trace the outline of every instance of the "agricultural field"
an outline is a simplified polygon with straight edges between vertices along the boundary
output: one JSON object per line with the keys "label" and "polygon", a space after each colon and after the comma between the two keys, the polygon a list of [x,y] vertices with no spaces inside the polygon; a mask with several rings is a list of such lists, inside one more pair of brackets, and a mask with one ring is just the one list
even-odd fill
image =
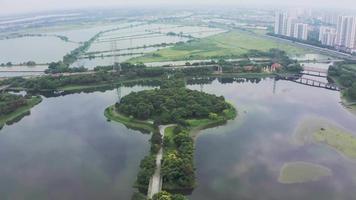
{"label": "agricultural field", "polygon": [[278,48],[287,52],[288,54],[293,56],[300,55],[307,53],[304,49],[287,44],[277,42],[249,32],[241,31],[231,31],[229,32],[221,33],[217,35],[211,36],[201,39],[197,39],[186,43],[178,44],[173,47],[156,51],[157,52],[149,53],[141,57],[136,58],[129,60],[132,62],[145,62],[143,63],[152,62],[169,61],[188,60],[199,59],[234,58],[242,57],[251,50],[257,50],[266,51],[272,48]]}

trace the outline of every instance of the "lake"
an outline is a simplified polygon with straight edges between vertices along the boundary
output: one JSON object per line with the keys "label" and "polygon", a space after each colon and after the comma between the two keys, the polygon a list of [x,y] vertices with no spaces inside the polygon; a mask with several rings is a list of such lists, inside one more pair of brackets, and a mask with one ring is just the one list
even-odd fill
{"label": "lake", "polygon": [[0,40],[0,63],[4,63],[11,62],[14,64],[18,64],[30,61],[34,61],[41,64],[45,63],[56,62],[62,59],[64,55],[65,55],[77,47],[78,47],[78,44],[63,41],[58,38],[54,37],[23,37],[21,38],[16,38],[12,39]]}
{"label": "lake", "polygon": [[[244,199],[283,200],[287,199],[296,200],[317,200],[353,199],[356,185],[356,164],[347,160],[334,151],[324,146],[311,144],[302,146],[293,143],[293,134],[301,120],[310,116],[319,116],[334,122],[355,133],[356,129],[356,117],[348,112],[340,103],[339,92],[319,88],[315,88],[287,81],[276,81],[270,78],[232,81],[226,78],[202,85],[188,85],[189,88],[203,91],[211,94],[222,95],[238,109],[239,115],[236,119],[220,127],[202,131],[196,140],[195,158],[197,177],[197,187],[189,197],[191,200]],[[117,101],[116,90],[110,90],[105,92],[83,93],[43,99],[42,103],[32,109],[31,114],[14,125],[4,127],[0,132],[0,195],[0,199],[32,199],[39,200],[50,199],[55,200],[64,199],[68,200],[89,199],[129,199],[134,190],[132,186],[135,180],[140,161],[149,151],[149,136],[129,129],[118,123],[107,122],[103,114],[105,108]],[[278,182],[279,171],[286,162],[308,162],[324,166],[332,170],[332,176],[313,182],[298,184],[283,184]],[[125,95],[132,91],[139,91],[150,87],[135,86],[122,88],[122,94]]]}

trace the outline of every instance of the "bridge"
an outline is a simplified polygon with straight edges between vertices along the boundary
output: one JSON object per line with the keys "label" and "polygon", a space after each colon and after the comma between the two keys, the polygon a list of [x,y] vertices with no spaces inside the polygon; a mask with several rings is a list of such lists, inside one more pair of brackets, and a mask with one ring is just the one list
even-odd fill
{"label": "bridge", "polygon": [[300,73],[302,74],[311,76],[324,77],[326,78],[328,75],[328,69],[319,68],[313,67],[303,66],[303,72]]}
{"label": "bridge", "polygon": [[341,62],[345,60],[340,59],[306,59],[304,60],[298,60],[298,62],[314,63],[328,63]]}
{"label": "bridge", "polygon": [[300,77],[299,79],[293,79],[292,81],[297,83],[310,86],[315,87],[323,88],[336,91],[340,91],[340,89],[336,84],[330,83],[325,82],[311,79],[307,78]]}

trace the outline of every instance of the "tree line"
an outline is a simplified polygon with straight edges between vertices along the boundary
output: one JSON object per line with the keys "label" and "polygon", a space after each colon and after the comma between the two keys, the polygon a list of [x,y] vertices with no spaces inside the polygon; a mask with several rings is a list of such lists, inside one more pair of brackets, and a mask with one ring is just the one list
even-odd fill
{"label": "tree line", "polygon": [[354,101],[356,100],[356,62],[345,61],[344,62],[340,62],[336,63],[329,68],[328,75],[331,79],[333,79],[344,88],[344,95],[348,98]]}

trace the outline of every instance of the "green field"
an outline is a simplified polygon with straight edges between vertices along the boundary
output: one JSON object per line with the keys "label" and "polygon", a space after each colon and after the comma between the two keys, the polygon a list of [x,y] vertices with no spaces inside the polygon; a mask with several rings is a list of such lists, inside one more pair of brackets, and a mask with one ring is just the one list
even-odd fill
{"label": "green field", "polygon": [[266,38],[252,32],[238,31],[236,30],[200,39],[185,43],[179,44],[173,47],[159,50],[155,52],[147,54],[141,57],[131,59],[130,62],[136,63],[137,62],[144,62],[142,63],[165,61],[192,60],[199,59],[234,58],[240,58],[250,50],[257,50],[266,51],[272,48],[277,48],[285,51],[291,55],[301,55],[306,53],[305,49]]}
{"label": "green field", "polygon": [[321,179],[323,177],[331,176],[332,174],[331,170],[323,166],[305,162],[290,162],[292,163],[287,163],[281,168],[280,173],[278,180],[281,183],[285,184],[302,183],[313,181],[317,181]]}
{"label": "green field", "polygon": [[355,135],[342,128],[337,125],[333,124],[333,123],[323,119],[313,118],[307,118],[301,122],[296,132],[295,138],[299,144],[312,143],[322,144],[326,145],[331,148],[337,150],[341,154],[346,157],[350,159],[356,159],[356,139]]}
{"label": "green field", "polygon": [[11,124],[20,120],[25,116],[29,114],[32,107],[33,107],[38,104],[42,101],[42,98],[38,96],[36,96],[29,99],[27,101],[27,105],[23,106],[19,108],[13,112],[7,115],[1,116],[0,119],[0,129],[6,124]]}

